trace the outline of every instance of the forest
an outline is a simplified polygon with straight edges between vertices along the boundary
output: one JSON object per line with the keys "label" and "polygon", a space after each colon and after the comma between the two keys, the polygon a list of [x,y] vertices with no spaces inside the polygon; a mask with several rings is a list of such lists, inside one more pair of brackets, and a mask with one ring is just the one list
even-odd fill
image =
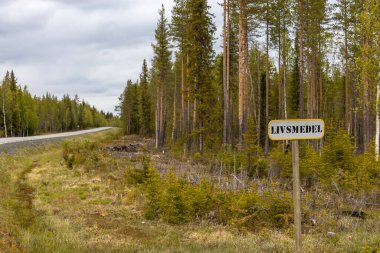
{"label": "forest", "polygon": [[[219,150],[221,148],[228,150],[239,150],[255,139],[254,143],[267,156],[277,145],[269,141],[266,129],[269,121],[273,119],[308,118],[323,118],[329,129],[327,135],[340,131],[348,135],[354,146],[356,155],[369,152],[373,144],[377,160],[379,149],[380,120],[378,105],[380,94],[380,2],[371,0],[340,0],[333,3],[325,0],[310,1],[298,0],[260,1],[238,0],[223,0],[223,34],[215,34],[214,14],[210,14],[207,0],[176,0],[173,8],[171,22],[166,19],[164,6],[160,11],[153,45],[154,58],[150,70],[145,59],[139,80],[135,82],[129,80],[120,98],[119,110],[127,133],[155,136],[157,148],[170,144],[179,145],[190,154]],[[217,54],[213,46],[217,35],[222,37],[222,52]],[[323,141],[309,143],[317,150],[321,150],[324,145]],[[253,134],[248,138],[244,138],[249,133]]]}
{"label": "forest", "polygon": [[62,99],[59,99],[55,96],[47,93],[41,97],[32,96],[28,90],[27,86],[23,86],[18,84],[16,76],[13,71],[7,71],[0,87],[0,114],[1,118],[0,133],[0,137],[21,137],[44,133],[51,133],[69,131],[117,124],[117,118],[111,113],[106,113],[98,110],[84,101],[80,101],[79,97],[76,94],[73,99],[68,95],[64,95]]}
{"label": "forest", "polygon": [[[371,0],[339,0],[332,2],[324,0],[279,0],[275,1],[225,0],[221,3],[223,10],[223,25],[222,34],[217,34],[213,16],[206,0],[175,0],[170,22],[166,17],[164,5],[160,10],[152,48],[154,55],[149,69],[147,60],[143,60],[140,78],[135,82],[129,80],[119,99],[119,110],[126,134],[134,134],[155,138],[155,147],[163,152],[169,150],[182,159],[209,164],[212,174],[232,178],[225,185],[229,190],[249,189],[249,181],[261,186],[260,180],[279,183],[286,192],[291,184],[292,162],[289,142],[283,141],[273,142],[268,139],[267,127],[270,119],[319,118],[326,122],[326,136],[321,140],[305,141],[301,143],[300,159],[302,187],[314,197],[312,207],[316,205],[318,188],[340,197],[351,206],[351,210],[372,206],[379,202],[380,170],[379,164],[380,116],[379,111],[380,85],[380,2]],[[216,54],[215,41],[218,35],[222,38],[221,52]]]}

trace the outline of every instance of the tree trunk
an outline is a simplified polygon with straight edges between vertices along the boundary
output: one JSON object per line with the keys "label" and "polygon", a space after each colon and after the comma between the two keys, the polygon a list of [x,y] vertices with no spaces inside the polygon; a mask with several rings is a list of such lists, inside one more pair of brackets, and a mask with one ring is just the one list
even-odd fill
{"label": "tree trunk", "polygon": [[185,130],[185,83],[184,85],[185,81],[184,62],[184,53],[182,50],[181,55],[181,121],[180,125],[181,129],[180,130],[183,138],[185,135],[184,136]]}
{"label": "tree trunk", "polygon": [[3,115],[3,121],[4,131],[5,137],[8,137],[7,132],[6,116],[5,103],[5,98],[3,93],[2,109]]}
{"label": "tree trunk", "polygon": [[[193,126],[192,124],[193,131],[197,131],[199,130],[197,124],[198,124],[197,119],[197,100],[198,99],[194,98],[193,105]],[[199,150],[199,133],[195,134],[197,135],[193,135],[193,137],[194,147],[198,148],[198,152]]]}
{"label": "tree trunk", "polygon": [[159,138],[160,132],[159,128],[160,124],[159,111],[160,111],[159,104],[160,106],[159,99],[159,94],[160,90],[158,85],[157,84],[156,92],[157,96],[156,101],[155,121],[155,138],[156,142],[155,145],[157,149],[159,146]]}
{"label": "tree trunk", "polygon": [[232,142],[231,115],[232,115],[231,110],[231,106],[230,85],[230,1],[228,0],[227,3],[228,3],[227,16],[227,40],[226,42],[227,46],[226,65],[226,83],[227,87],[226,88],[228,100],[227,101],[227,107],[228,111],[227,116],[227,135],[226,137],[227,143],[231,147],[229,147],[231,150]]}
{"label": "tree trunk", "polygon": [[[375,106],[376,110],[376,126],[375,145],[375,158],[377,162],[379,158],[379,153],[380,129],[380,117],[379,108],[380,90],[380,78],[377,82],[376,98],[376,102]],[[379,65],[380,67],[380,62]]]}
{"label": "tree trunk", "polygon": [[298,0],[299,14],[298,13],[299,19],[299,73],[299,94],[300,98],[299,96],[300,109],[299,107],[300,113],[299,112],[300,119],[304,117],[304,88],[303,77],[304,69],[303,48],[303,5],[302,0]]}
{"label": "tree trunk", "polygon": [[[282,48],[281,33],[281,28],[279,28],[278,35],[278,88],[277,86],[278,92],[278,119],[282,119],[284,117],[283,112],[284,105],[283,104],[283,92],[282,77],[281,72],[282,74],[281,67],[281,52]],[[278,26],[281,27],[281,24]]]}
{"label": "tree trunk", "polygon": [[[187,83],[187,92],[186,96],[187,102],[187,123],[187,144],[189,152],[190,154],[191,150],[191,111],[190,96],[189,83]],[[186,62],[187,60],[187,66],[189,65],[189,56],[187,51]],[[188,77],[189,75],[189,70],[187,67],[187,71]]]}
{"label": "tree trunk", "polygon": [[160,113],[159,118],[160,116],[160,121],[159,132],[160,130],[159,145],[161,147],[163,147],[164,143],[165,133],[165,120],[164,115],[165,117],[164,99],[164,94],[162,85],[161,83],[160,92]]}
{"label": "tree trunk", "polygon": [[247,28],[246,5],[246,0],[239,0],[239,60],[239,111],[238,115],[239,121],[239,145],[242,145],[243,141],[243,134],[245,131],[247,124],[246,117],[247,110],[246,112],[247,86],[247,52],[248,54],[247,45]]}
{"label": "tree trunk", "polygon": [[175,76],[174,81],[174,85],[173,102],[173,123],[172,136],[172,140],[175,141],[177,137],[177,133],[176,114],[176,104],[177,86],[177,81],[175,69],[174,70],[174,74]]}
{"label": "tree trunk", "polygon": [[[267,0],[267,4],[266,31],[266,87],[265,91],[266,95],[265,108],[266,109],[265,114],[265,126],[268,126],[269,122],[269,85],[270,87],[269,80],[270,82],[269,77],[269,21],[268,12],[269,4]],[[265,155],[268,155],[269,151],[269,142],[268,133],[265,133]]]}
{"label": "tree trunk", "polygon": [[223,103],[224,107],[224,111],[223,128],[223,144],[226,145],[228,144],[227,139],[228,139],[227,135],[228,133],[228,119],[229,101],[227,87],[228,87],[227,82],[227,53],[228,55],[227,48],[227,18],[226,20],[227,12],[227,6],[226,0],[224,0],[223,7],[223,85],[224,91],[223,89],[224,99]]}
{"label": "tree trunk", "polygon": [[[369,148],[368,146],[370,141],[370,135],[369,130],[370,128],[369,123],[370,125],[369,106],[369,82],[368,71],[366,67],[365,67],[363,75],[363,144],[363,148],[364,152],[367,152]],[[369,45],[368,38],[364,38],[364,62],[368,62],[368,56],[369,58],[368,51]]]}
{"label": "tree trunk", "polygon": [[351,110],[350,106],[349,81],[349,66],[348,62],[349,58],[348,51],[348,29],[346,25],[347,15],[347,2],[344,7],[344,20],[345,24],[344,31],[344,58],[345,64],[344,68],[345,74],[345,88],[344,86],[345,92],[344,90],[345,98],[344,108],[345,110],[345,126],[348,133],[351,133]]}
{"label": "tree trunk", "polygon": [[283,79],[283,93],[284,111],[284,118],[286,119],[288,118],[287,111],[287,93],[286,89],[287,83],[287,75],[286,77],[287,71],[287,57],[286,55],[287,51],[286,46],[287,48],[286,41],[286,25],[284,20],[283,23],[283,54],[282,52],[283,58],[283,76],[282,81]]}
{"label": "tree trunk", "polygon": [[257,130],[257,145],[261,146],[261,106],[261,79],[260,56],[260,50],[258,46],[257,51],[257,80],[258,98],[258,111]]}

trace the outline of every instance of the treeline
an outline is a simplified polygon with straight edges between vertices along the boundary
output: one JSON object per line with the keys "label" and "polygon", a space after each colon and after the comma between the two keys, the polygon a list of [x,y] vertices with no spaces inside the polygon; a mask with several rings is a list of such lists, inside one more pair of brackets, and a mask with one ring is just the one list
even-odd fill
{"label": "treeline", "polygon": [[0,131],[0,136],[4,137],[27,136],[41,133],[58,132],[68,131],[110,125],[114,125],[118,119],[111,113],[105,113],[98,110],[84,101],[80,101],[77,95],[73,99],[66,95],[61,99],[48,93],[42,97],[32,96],[26,86],[19,85],[13,71],[7,71],[0,87],[0,114],[1,118]]}
{"label": "treeline", "polygon": [[[338,0],[333,3],[326,0],[254,0],[223,0],[223,52],[216,56],[212,45],[215,38],[215,25],[206,0],[175,0],[171,23],[166,20],[164,7],[160,10],[153,47],[154,57],[149,71],[145,60],[140,80],[135,83],[129,80],[120,100],[120,113],[128,134],[137,133],[156,137],[156,146],[161,147],[170,142],[180,144],[187,152],[194,153],[218,149],[222,146],[228,149],[245,146],[255,138],[255,144],[267,154],[274,143],[270,143],[267,132],[267,124],[271,119],[303,118],[323,118],[332,132],[342,128],[351,137],[356,151],[360,153],[370,151],[371,144],[375,141],[375,153],[378,158],[380,134],[380,118],[378,106],[380,95],[380,2],[372,0]],[[314,149],[321,150],[324,144],[324,140],[311,142]],[[244,138],[251,129],[250,140]]]}

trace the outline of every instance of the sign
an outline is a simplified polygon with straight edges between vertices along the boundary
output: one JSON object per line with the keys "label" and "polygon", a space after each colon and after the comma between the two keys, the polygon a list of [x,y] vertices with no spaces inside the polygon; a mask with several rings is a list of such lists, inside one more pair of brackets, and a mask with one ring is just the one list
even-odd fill
{"label": "sign", "polygon": [[299,140],[307,140],[320,139],[324,137],[325,129],[324,121],[320,119],[293,119],[291,120],[274,120],[269,123],[268,128],[268,135],[271,140],[292,140],[292,155],[293,177],[293,197],[294,213],[295,235],[295,253],[302,253],[302,246],[301,239],[302,233],[301,224],[302,224],[300,183],[299,160]]}
{"label": "sign", "polygon": [[325,127],[324,121],[320,119],[293,119],[289,120],[274,120],[269,123],[268,128],[268,135],[271,140],[305,140],[320,139],[324,137]]}

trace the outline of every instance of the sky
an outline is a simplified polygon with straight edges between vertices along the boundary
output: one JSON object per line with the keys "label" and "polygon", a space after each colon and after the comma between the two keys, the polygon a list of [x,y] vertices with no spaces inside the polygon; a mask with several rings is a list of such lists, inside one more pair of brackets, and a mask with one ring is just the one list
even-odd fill
{"label": "sky", "polygon": [[[158,9],[164,4],[169,22],[174,0],[24,0],[0,0],[0,76],[4,76],[7,70],[14,70],[19,84],[28,86],[29,91],[34,95],[42,96],[48,92],[62,98],[63,94],[76,95],[98,108],[107,112],[114,112],[115,107],[128,79],[135,81],[138,79],[143,59],[147,59],[149,64],[153,56],[151,44],[154,43],[154,32],[158,18]],[[215,22],[218,29],[215,35],[215,50],[220,51],[219,47],[222,23],[222,9],[218,4],[218,0],[209,0],[210,10],[215,16]]]}

